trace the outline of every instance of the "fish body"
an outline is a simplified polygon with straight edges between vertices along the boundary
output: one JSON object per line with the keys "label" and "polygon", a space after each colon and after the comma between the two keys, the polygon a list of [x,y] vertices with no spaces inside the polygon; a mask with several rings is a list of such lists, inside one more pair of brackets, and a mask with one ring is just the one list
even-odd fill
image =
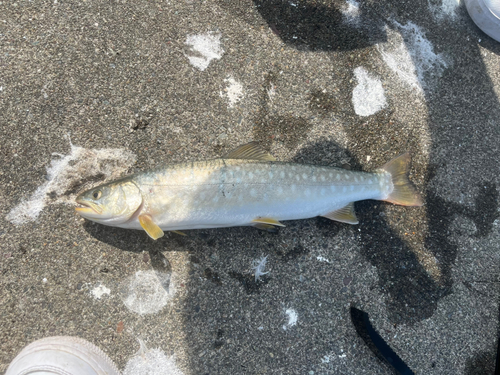
{"label": "fish body", "polygon": [[270,229],[276,226],[283,226],[282,221],[324,216],[333,220],[357,224],[352,202],[368,199],[385,200],[408,205],[421,205],[421,200],[406,178],[409,156],[403,155],[373,173],[352,171],[333,167],[277,162],[254,142],[240,147],[223,158],[170,165],[130,176],[95,188],[81,194],[77,199],[77,210],[82,216],[106,225],[134,229],[144,229],[153,238],[160,238],[164,231],[253,225],[263,229]]}

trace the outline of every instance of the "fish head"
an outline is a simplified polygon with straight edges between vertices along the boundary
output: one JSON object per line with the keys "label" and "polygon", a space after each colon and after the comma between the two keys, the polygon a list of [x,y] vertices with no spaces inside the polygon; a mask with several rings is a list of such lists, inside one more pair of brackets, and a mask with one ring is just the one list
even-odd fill
{"label": "fish head", "polygon": [[128,221],[142,206],[143,200],[141,192],[137,185],[132,181],[124,179],[99,186],[81,193],[76,199],[77,206],[76,211],[84,218],[103,224],[112,226],[122,224]]}

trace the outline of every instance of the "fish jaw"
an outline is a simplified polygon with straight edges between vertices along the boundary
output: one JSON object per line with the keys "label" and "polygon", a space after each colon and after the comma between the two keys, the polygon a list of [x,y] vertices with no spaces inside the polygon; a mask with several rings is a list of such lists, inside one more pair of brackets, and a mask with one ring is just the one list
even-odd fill
{"label": "fish jaw", "polygon": [[98,219],[102,213],[102,209],[97,205],[91,202],[86,201],[80,198],[76,198],[76,202],[79,206],[75,207],[75,211],[79,213],[82,217],[87,218],[91,220],[96,219]]}

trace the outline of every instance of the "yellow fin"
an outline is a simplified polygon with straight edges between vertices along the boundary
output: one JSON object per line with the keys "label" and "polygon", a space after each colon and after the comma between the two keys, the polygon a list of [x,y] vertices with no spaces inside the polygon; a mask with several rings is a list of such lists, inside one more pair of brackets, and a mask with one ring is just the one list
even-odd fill
{"label": "yellow fin", "polygon": [[285,225],[274,219],[270,218],[262,217],[260,217],[253,220],[252,221],[253,223],[260,224],[265,224],[283,227],[285,227]]}
{"label": "yellow fin", "polygon": [[264,230],[271,233],[275,233],[277,232],[277,228],[273,225],[260,223],[258,223],[253,226],[261,230]]}
{"label": "yellow fin", "polygon": [[422,199],[409,180],[407,175],[410,167],[411,158],[409,153],[406,153],[386,163],[381,169],[391,175],[392,181],[394,188],[392,192],[385,201],[400,205],[409,206],[422,206],[423,204]]}
{"label": "yellow fin", "polygon": [[340,209],[326,214],[322,216],[331,220],[337,221],[349,224],[358,224],[359,222],[355,214],[354,210],[354,206],[353,202],[350,202],[349,204],[344,207]]}
{"label": "yellow fin", "polygon": [[186,234],[180,231],[176,230],[172,231],[170,232],[172,232],[182,236],[187,236]]}
{"label": "yellow fin", "polygon": [[138,217],[140,223],[142,227],[146,232],[149,236],[155,240],[162,237],[164,234],[163,230],[156,224],[154,222],[150,215],[144,214]]}
{"label": "yellow fin", "polygon": [[223,156],[223,158],[228,159],[243,159],[265,161],[275,161],[276,159],[261,147],[258,143],[254,141],[240,146]]}

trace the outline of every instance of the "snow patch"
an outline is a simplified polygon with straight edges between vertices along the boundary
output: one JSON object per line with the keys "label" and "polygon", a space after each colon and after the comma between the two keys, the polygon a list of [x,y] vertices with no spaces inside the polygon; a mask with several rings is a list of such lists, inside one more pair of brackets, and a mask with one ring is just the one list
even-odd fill
{"label": "snow patch", "polygon": [[66,155],[55,153],[51,154],[57,158],[51,160],[50,166],[46,168],[47,172],[46,182],[37,188],[30,198],[23,201],[13,208],[5,218],[14,224],[19,225],[36,220],[47,204],[73,204],[76,195],[72,192],[75,186],[81,185],[88,181],[96,178],[103,179],[112,179],[117,178],[134,164],[136,160],[136,155],[124,149],[87,149],[73,145],[70,140],[70,153]]}
{"label": "snow patch", "polygon": [[91,293],[95,299],[101,299],[105,294],[110,295],[111,290],[105,286],[101,284],[100,284],[91,291]]}
{"label": "snow patch", "polygon": [[287,324],[283,325],[283,329],[285,330],[288,328],[296,325],[298,319],[298,315],[296,311],[293,309],[288,308],[285,312],[286,315],[288,315],[288,320]]}
{"label": "snow patch", "polygon": [[153,314],[158,312],[171,300],[175,293],[175,287],[172,282],[171,273],[161,273],[151,270],[147,271],[138,271],[132,276],[122,283],[121,294],[123,302],[127,308],[140,315]]}
{"label": "snow patch", "polygon": [[232,77],[228,77],[227,79],[224,79],[224,82],[228,84],[225,90],[220,92],[220,95],[222,98],[227,97],[229,103],[229,107],[232,108],[237,103],[243,99],[244,93],[243,86]]}
{"label": "snow patch", "polygon": [[441,76],[444,70],[448,66],[442,54],[435,54],[433,45],[425,38],[425,34],[420,27],[410,22],[404,25],[394,22],[400,32],[386,28],[388,39],[388,43],[377,46],[381,54],[384,61],[392,71],[396,73],[402,81],[418,91],[422,93],[423,88],[428,87],[431,79]]}
{"label": "snow patch", "polygon": [[383,108],[387,106],[384,90],[380,79],[372,76],[362,67],[358,67],[353,71],[358,82],[357,86],[353,89],[352,100],[355,112],[358,116],[369,116],[379,111]]}
{"label": "snow patch", "polygon": [[330,260],[327,259],[322,256],[318,256],[316,257],[318,261],[322,262],[331,263]]}
{"label": "snow patch", "polygon": [[148,349],[142,340],[139,340],[140,344],[140,348],[137,354],[128,361],[123,372],[123,375],[183,375],[183,374],[176,365],[174,357],[167,357],[165,353],[160,349]]}
{"label": "snow patch", "polygon": [[203,72],[206,69],[212,60],[221,58],[224,52],[220,44],[221,33],[204,33],[206,34],[192,35],[188,35],[186,39],[185,44],[190,47],[190,54],[186,55],[192,65]]}
{"label": "snow patch", "polygon": [[266,265],[268,256],[266,256],[259,259],[254,260],[252,269],[254,270],[255,280],[255,281],[259,281],[261,277],[262,276],[269,273],[269,270],[268,272],[264,272]]}
{"label": "snow patch", "polygon": [[359,2],[355,0],[349,0],[345,3],[347,4],[341,10],[343,17],[343,18],[346,23],[355,25],[359,23],[360,21],[360,15]]}
{"label": "snow patch", "polygon": [[457,17],[456,9],[460,6],[460,0],[428,0],[428,6],[435,19],[440,20],[445,18],[454,19]]}

